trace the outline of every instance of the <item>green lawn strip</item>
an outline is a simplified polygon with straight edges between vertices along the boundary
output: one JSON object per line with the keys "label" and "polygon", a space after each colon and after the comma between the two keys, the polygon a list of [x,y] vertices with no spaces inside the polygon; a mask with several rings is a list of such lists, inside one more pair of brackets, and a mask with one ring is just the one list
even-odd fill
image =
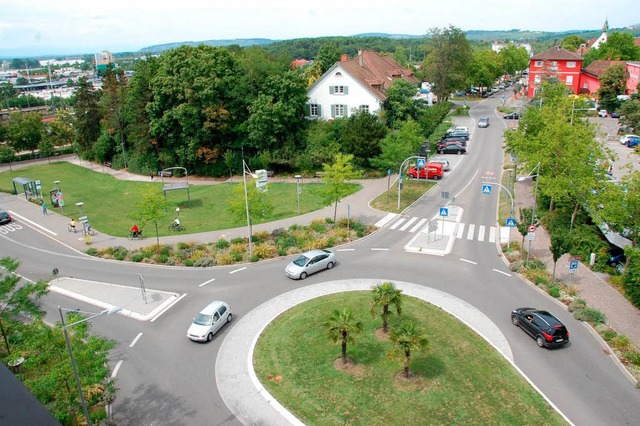
{"label": "green lawn strip", "polygon": [[[381,325],[381,319],[372,320],[369,310],[371,296],[369,292],[349,292],[317,298],[299,305],[284,313],[265,329],[256,346],[254,365],[257,376],[272,395],[306,424],[323,425],[347,424],[355,425],[457,424],[564,424],[562,419],[526,381],[489,345],[471,330],[439,308],[412,297],[403,296],[403,317],[391,316],[390,328],[403,319],[412,319],[418,323],[429,338],[430,350],[424,354],[414,354],[410,370],[417,376],[409,381],[397,377],[402,368],[398,362],[389,360],[385,355],[392,347],[391,342],[379,340],[374,333]],[[363,322],[364,332],[355,336],[356,344],[347,346],[348,359],[355,361],[356,367],[348,372],[336,370],[334,363],[340,356],[340,346],[331,343],[322,324],[334,308],[351,307],[356,318]]]}
{"label": "green lawn strip", "polygon": [[[110,175],[97,172],[66,162],[55,162],[50,165],[37,165],[16,170],[0,173],[0,191],[13,192],[11,179],[19,176],[41,181],[46,200],[55,180],[60,180],[60,188],[65,196],[64,216],[77,218],[81,215],[76,202],[83,202],[83,212],[90,220],[94,228],[109,235],[126,236],[133,222],[129,217],[142,195],[152,187],[162,189],[162,182],[144,182],[119,180]],[[168,226],[176,215],[175,207],[180,207],[180,218],[188,233],[194,233],[239,227],[247,224],[233,221],[227,209],[228,201],[232,194],[232,188],[243,182],[212,185],[190,185],[190,195],[192,208],[188,208],[188,200],[186,190],[167,191],[167,199],[171,206],[163,222],[159,224],[160,235],[169,235]],[[253,224],[277,220],[297,215],[297,183],[269,183],[267,195],[274,206],[273,214]],[[300,213],[304,214],[324,207],[323,198],[318,194],[325,184],[319,183],[303,184],[300,196]],[[155,233],[151,224],[147,224],[145,235],[149,236]],[[358,184],[350,184],[351,194],[363,188]],[[61,214],[61,209],[52,207],[48,201],[49,208]]]}
{"label": "green lawn strip", "polygon": [[388,192],[386,191],[378,196],[371,202],[371,206],[378,210],[395,213],[399,213],[405,209],[411,204],[428,191],[435,185],[434,181],[417,180],[404,178],[403,183],[403,189],[401,190],[400,205],[400,209],[398,209],[398,193],[397,182],[395,185],[391,185]]}

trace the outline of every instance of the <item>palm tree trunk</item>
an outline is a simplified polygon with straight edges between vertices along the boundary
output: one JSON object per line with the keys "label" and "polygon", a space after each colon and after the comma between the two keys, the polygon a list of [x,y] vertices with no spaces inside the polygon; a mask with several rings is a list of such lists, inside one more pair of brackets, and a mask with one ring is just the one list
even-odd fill
{"label": "palm tree trunk", "polygon": [[409,374],[410,356],[410,352],[409,350],[405,350],[405,355],[404,374],[405,378],[409,378]]}
{"label": "palm tree trunk", "polygon": [[342,342],[341,346],[342,362],[344,364],[346,364],[347,360],[346,354],[347,346],[347,338],[348,334],[346,332],[342,332]]}

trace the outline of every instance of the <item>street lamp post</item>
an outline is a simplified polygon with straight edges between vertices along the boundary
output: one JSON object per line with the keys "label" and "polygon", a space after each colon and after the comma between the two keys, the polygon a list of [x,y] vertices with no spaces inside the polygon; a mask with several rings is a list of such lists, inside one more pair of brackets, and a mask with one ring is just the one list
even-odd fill
{"label": "street lamp post", "polygon": [[[86,421],[88,426],[91,426],[91,424],[87,406],[82,390],[81,384],[78,373],[67,329],[77,324],[88,321],[103,315],[108,315],[119,312],[123,308],[114,306],[99,313],[70,324],[65,324],[65,320],[62,307],[58,306],[64,335],[72,366],[79,395]],[[75,311],[77,310],[72,310],[64,309],[67,311]]]}
{"label": "street lamp post", "polygon": [[[531,225],[534,225],[535,219],[535,212],[537,204],[538,183],[540,162],[538,162],[528,175],[520,177],[516,180],[523,181],[531,178],[535,178],[534,200],[532,210]],[[525,262],[525,268],[528,264],[531,248],[531,239],[529,239],[527,255]],[[534,170],[536,173],[534,174]]]}
{"label": "street lamp post", "polygon": [[251,261],[252,255],[252,230],[250,214],[247,188],[246,175],[249,174],[253,178],[257,178],[258,176],[252,173],[249,168],[244,159],[243,160],[243,178],[245,198],[246,211],[248,231],[249,245],[249,258]]}
{"label": "street lamp post", "polygon": [[300,179],[302,176],[298,174],[299,175],[295,175],[295,176],[297,183],[297,199],[298,215],[300,215],[300,196],[301,192],[300,183]]}
{"label": "street lamp post", "polygon": [[76,205],[77,206],[79,207],[80,213],[80,217],[84,216],[83,213],[83,209],[82,207],[84,203],[82,202],[77,202]]}

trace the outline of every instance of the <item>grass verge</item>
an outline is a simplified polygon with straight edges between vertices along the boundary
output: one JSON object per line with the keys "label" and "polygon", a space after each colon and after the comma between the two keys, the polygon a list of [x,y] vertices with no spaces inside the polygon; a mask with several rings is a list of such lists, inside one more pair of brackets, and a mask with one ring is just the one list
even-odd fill
{"label": "grass verge", "polygon": [[400,208],[398,208],[398,194],[397,183],[390,186],[389,190],[381,194],[371,202],[371,206],[378,210],[394,213],[400,213],[419,198],[431,189],[436,183],[432,181],[425,182],[425,179],[419,181],[415,180],[403,179],[403,187],[400,198]]}
{"label": "grass verge", "polygon": [[[387,358],[386,353],[393,347],[389,341],[379,339],[374,332],[381,326],[381,319],[373,320],[369,311],[371,296],[370,292],[348,292],[318,298],[299,305],[286,312],[267,327],[258,342],[254,356],[254,366],[258,377],[273,396],[306,424],[323,425],[347,424],[355,425],[456,424],[564,424],[563,420],[525,380],[485,341],[464,325],[437,307],[408,296],[403,296],[403,317],[392,316],[389,323],[392,328],[404,319],[413,319],[428,337],[430,350],[423,354],[413,354],[410,370],[414,375],[408,380],[399,376],[402,365]],[[347,347],[347,356],[356,366],[347,370],[338,370],[333,364],[340,356],[340,346],[333,346],[322,325],[334,308],[351,307],[355,317],[363,323],[364,333],[355,335],[356,343]]]}

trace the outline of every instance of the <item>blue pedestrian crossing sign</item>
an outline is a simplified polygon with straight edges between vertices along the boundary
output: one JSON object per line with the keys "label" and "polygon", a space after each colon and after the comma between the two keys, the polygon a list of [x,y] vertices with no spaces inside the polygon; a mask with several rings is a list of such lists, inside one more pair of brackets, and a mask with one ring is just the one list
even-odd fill
{"label": "blue pedestrian crossing sign", "polygon": [[425,162],[424,158],[419,158],[417,161],[417,168],[420,169],[424,168],[425,166]]}
{"label": "blue pedestrian crossing sign", "polygon": [[569,265],[569,271],[572,272],[577,270],[578,269],[579,261],[577,260],[570,260]]}
{"label": "blue pedestrian crossing sign", "polygon": [[447,217],[448,215],[448,208],[444,207],[441,207],[439,211],[439,215],[443,217]]}
{"label": "blue pedestrian crossing sign", "polygon": [[492,193],[492,185],[487,184],[483,184],[482,187],[482,193],[488,195]]}
{"label": "blue pedestrian crossing sign", "polygon": [[514,227],[516,226],[516,222],[515,218],[508,218],[506,221],[506,226],[509,227]]}

